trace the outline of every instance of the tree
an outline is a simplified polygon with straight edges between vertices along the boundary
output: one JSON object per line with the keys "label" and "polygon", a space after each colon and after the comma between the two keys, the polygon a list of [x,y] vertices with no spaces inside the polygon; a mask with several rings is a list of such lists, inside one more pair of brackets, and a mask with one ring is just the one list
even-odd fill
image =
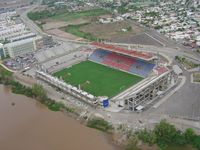
{"label": "tree", "polygon": [[35,96],[41,100],[45,100],[47,98],[46,93],[46,92],[42,86],[38,84],[34,84],[32,88],[32,91],[34,95]]}
{"label": "tree", "polygon": [[199,150],[200,150],[200,136],[195,136],[194,141],[192,141],[193,144],[192,145]]}
{"label": "tree", "polygon": [[183,133],[179,130],[176,132],[175,138],[174,136],[173,144],[180,146],[185,145],[187,142]]}
{"label": "tree", "polygon": [[157,143],[162,143],[160,144],[165,145],[170,144],[174,142],[174,139],[177,135],[177,131],[174,125],[172,125],[166,122],[166,120],[161,120],[161,122],[155,126],[154,131],[155,134],[157,138]]}
{"label": "tree", "polygon": [[190,143],[194,140],[195,136],[194,130],[191,128],[189,128],[185,130],[184,135],[187,142]]}
{"label": "tree", "polygon": [[146,128],[145,130],[142,130],[138,132],[138,138],[144,142],[150,144],[151,145],[155,144],[156,140],[156,136],[154,132],[150,131],[149,132]]}

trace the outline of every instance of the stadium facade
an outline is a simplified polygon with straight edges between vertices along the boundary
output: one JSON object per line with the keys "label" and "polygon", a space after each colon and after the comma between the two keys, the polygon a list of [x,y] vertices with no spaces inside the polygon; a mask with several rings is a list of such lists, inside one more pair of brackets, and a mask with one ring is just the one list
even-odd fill
{"label": "stadium facade", "polygon": [[[93,46],[94,51],[84,59],[103,65],[107,67],[112,68],[131,74],[136,75],[143,78],[141,81],[122,91],[113,97],[110,97],[109,100],[115,103],[120,107],[132,111],[136,111],[140,109],[145,107],[151,102],[163,94],[173,86],[177,79],[172,70],[165,66],[167,65],[158,63],[158,59],[156,55],[151,53],[144,52],[132,50],[127,50],[123,48],[118,47],[101,43],[94,42],[90,44]],[[90,104],[95,105],[102,102],[101,96],[96,96],[81,89],[64,82],[64,81],[49,74],[41,71],[37,71],[36,76],[41,79],[78,98],[81,99]],[[103,98],[107,95],[102,95]]]}

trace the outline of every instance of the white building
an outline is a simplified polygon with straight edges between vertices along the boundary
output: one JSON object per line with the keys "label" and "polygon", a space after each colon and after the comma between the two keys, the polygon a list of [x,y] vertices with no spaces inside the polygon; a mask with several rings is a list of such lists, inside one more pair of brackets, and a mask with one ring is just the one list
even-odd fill
{"label": "white building", "polygon": [[0,43],[0,58],[1,60],[4,56],[5,57],[4,49],[3,44]]}
{"label": "white building", "polygon": [[8,25],[6,27],[5,23],[4,25],[0,26],[0,39],[4,39],[3,40],[17,36],[21,35],[28,32],[30,31],[27,31],[25,26],[24,24],[20,24]]}
{"label": "white building", "polygon": [[11,42],[13,43],[8,43],[4,45],[4,52],[5,54],[11,56],[9,57],[13,58],[17,56],[24,55],[24,54],[32,52],[37,50],[37,45],[36,41],[39,39],[42,39],[42,37],[37,36],[37,37],[25,39],[19,41]]}

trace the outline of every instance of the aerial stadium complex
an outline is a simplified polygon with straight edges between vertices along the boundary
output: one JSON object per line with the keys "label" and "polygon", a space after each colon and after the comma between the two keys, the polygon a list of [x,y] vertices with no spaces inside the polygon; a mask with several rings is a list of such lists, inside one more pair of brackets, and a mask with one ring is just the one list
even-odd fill
{"label": "aerial stadium complex", "polygon": [[96,105],[100,104],[106,107],[111,103],[115,103],[118,107],[132,111],[136,111],[141,109],[161,95],[170,88],[175,81],[175,77],[172,71],[168,68],[166,62],[162,64],[159,55],[147,52],[138,51],[134,50],[129,50],[111,45],[100,43],[94,42],[89,45],[93,48],[80,59],[75,60],[80,56],[74,55],[73,62],[63,68],[54,68],[54,70],[39,70],[36,72],[36,76],[41,79],[55,86],[61,90],[86,102],[92,105]]}

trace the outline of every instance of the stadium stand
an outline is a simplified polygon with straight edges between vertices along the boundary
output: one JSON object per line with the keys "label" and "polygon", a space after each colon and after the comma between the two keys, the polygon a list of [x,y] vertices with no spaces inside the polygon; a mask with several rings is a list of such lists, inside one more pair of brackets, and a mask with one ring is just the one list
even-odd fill
{"label": "stadium stand", "polygon": [[107,55],[111,53],[111,52],[100,49],[98,49],[94,51],[90,56],[90,60],[100,63],[102,63]]}
{"label": "stadium stand", "polygon": [[132,74],[135,74],[143,77],[147,77],[148,75],[153,69],[155,65],[145,61],[138,59],[123,55],[101,49],[97,49],[90,55],[89,60],[91,60],[95,62],[103,64],[110,67],[115,68],[128,72]]}
{"label": "stadium stand", "polygon": [[156,64],[150,64],[152,63],[145,62],[141,60],[139,60],[135,61],[135,62],[131,67],[129,71],[134,74],[135,74],[139,75],[143,77],[147,77],[148,75],[153,69],[155,65]]}
{"label": "stadium stand", "polygon": [[107,55],[104,60],[103,63],[103,64],[107,64],[106,65],[114,67],[125,71],[129,71],[130,68],[134,62],[134,59],[132,58],[127,57],[116,53],[112,53],[108,55]]}
{"label": "stadium stand", "polygon": [[158,75],[162,74],[168,71],[168,69],[166,67],[158,66],[154,69],[156,70]]}
{"label": "stadium stand", "polygon": [[114,46],[112,45],[105,44],[96,42],[92,42],[91,45],[92,45],[99,48],[106,49],[110,51],[119,53],[130,56],[137,58],[143,59],[149,61],[147,60],[151,60],[155,57],[150,53],[137,51],[135,50],[127,50],[123,48]]}

